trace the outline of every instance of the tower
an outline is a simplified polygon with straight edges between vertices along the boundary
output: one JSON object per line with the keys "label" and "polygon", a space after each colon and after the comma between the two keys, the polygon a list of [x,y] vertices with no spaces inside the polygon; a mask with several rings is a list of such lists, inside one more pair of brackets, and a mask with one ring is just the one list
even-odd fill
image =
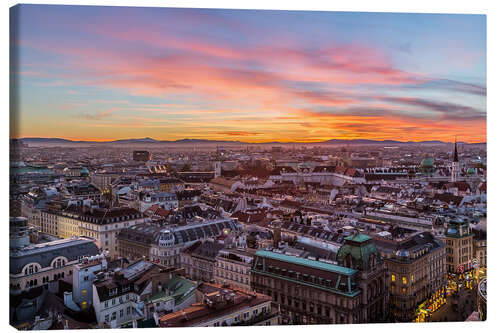
{"label": "tower", "polygon": [[221,177],[221,162],[219,148],[217,145],[216,161],[214,163],[214,177],[216,178]]}
{"label": "tower", "polygon": [[216,178],[221,177],[221,161],[218,160],[214,162],[214,177]]}
{"label": "tower", "polygon": [[453,156],[451,172],[451,182],[457,182],[460,175],[460,167],[458,157],[457,144],[456,139],[455,137],[455,142]]}

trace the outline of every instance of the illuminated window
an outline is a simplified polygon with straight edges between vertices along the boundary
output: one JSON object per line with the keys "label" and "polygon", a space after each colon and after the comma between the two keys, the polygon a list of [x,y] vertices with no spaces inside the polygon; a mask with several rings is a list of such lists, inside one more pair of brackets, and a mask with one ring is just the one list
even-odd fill
{"label": "illuminated window", "polygon": [[86,296],[87,291],[85,290],[87,289],[83,289],[82,292],[82,296]]}
{"label": "illuminated window", "polygon": [[396,278],[394,274],[392,274],[391,278],[392,282],[395,282]]}
{"label": "illuminated window", "polygon": [[414,282],[414,275],[411,275],[411,281]]}
{"label": "illuminated window", "polygon": [[406,285],[407,283],[407,281],[406,277],[402,277],[402,283]]}

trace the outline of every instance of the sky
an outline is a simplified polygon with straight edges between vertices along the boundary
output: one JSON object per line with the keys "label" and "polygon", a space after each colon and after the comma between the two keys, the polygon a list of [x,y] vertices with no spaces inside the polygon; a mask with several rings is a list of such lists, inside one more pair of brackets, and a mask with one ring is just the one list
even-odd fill
{"label": "sky", "polygon": [[463,15],[245,10],[77,6],[19,5],[11,9],[11,137],[55,137],[76,140],[109,140],[150,137],[158,140],[203,139],[254,142],[318,142],[331,139],[360,139],[416,141],[432,140],[477,142],[486,142],[486,15]]}

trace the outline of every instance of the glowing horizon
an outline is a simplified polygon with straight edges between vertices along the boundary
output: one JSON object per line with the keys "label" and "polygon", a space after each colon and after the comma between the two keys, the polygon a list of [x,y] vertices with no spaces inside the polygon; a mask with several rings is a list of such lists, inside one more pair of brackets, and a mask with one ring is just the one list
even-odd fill
{"label": "glowing horizon", "polygon": [[11,42],[12,84],[18,96],[11,104],[11,138],[39,137],[91,141],[106,141],[150,137],[159,140],[201,139],[250,142],[318,142],[334,139],[355,139],[417,141],[438,140],[449,142],[456,136],[463,142],[486,142],[486,17],[481,15],[453,15],[193,9],[35,5],[19,5],[11,9]]}

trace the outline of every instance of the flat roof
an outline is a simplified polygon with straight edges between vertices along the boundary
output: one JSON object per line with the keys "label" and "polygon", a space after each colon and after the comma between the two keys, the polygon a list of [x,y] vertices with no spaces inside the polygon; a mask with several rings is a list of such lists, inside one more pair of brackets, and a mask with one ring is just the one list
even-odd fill
{"label": "flat roof", "polygon": [[48,242],[34,244],[32,243],[26,247],[10,251],[10,257],[18,257],[25,256],[37,253],[43,252],[75,246],[86,243],[91,243],[95,241],[90,238],[83,236],[77,236],[79,237],[74,237],[56,240]]}
{"label": "flat roof", "polygon": [[352,269],[328,263],[287,255],[270,251],[262,250],[258,250],[255,255],[260,257],[267,258],[290,263],[309,267],[317,269],[350,276],[356,274],[357,270]]}

